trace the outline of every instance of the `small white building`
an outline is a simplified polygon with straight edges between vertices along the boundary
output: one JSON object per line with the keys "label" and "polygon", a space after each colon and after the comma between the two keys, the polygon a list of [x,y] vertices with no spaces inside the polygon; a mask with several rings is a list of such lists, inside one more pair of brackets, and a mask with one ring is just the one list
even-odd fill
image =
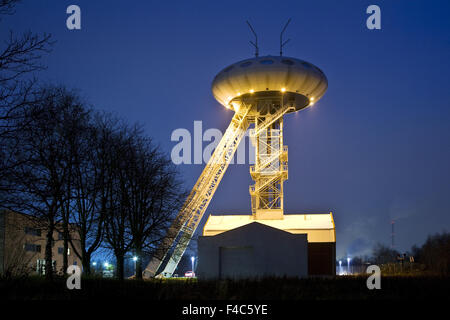
{"label": "small white building", "polygon": [[199,257],[197,274],[199,278],[242,278],[272,276],[295,276],[300,277],[308,275],[335,275],[335,254],[336,246],[335,227],[332,213],[325,214],[311,214],[283,215],[283,219],[274,219],[270,220],[256,219],[251,215],[224,215],[218,216],[210,215],[203,229],[203,236],[199,237],[198,245]]}

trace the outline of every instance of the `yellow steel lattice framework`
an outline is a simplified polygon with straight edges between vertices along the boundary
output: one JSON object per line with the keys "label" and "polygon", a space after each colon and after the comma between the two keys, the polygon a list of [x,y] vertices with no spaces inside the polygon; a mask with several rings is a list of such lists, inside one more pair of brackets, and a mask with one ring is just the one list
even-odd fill
{"label": "yellow steel lattice framework", "polygon": [[250,192],[252,199],[252,212],[255,218],[270,218],[271,216],[283,214],[283,182],[287,177],[287,147],[283,146],[282,127],[284,114],[294,109],[288,106],[284,107],[282,103],[273,114],[269,113],[262,115],[256,111],[256,105],[241,103],[233,105],[236,112],[229,126],[197,181],[180,211],[168,230],[166,235],[144,271],[144,278],[152,277],[156,275],[163,262],[168,258],[168,262],[161,274],[166,277],[172,276],[176,268],[203,216],[238,146],[250,124],[255,124],[250,133],[251,140],[256,146],[256,163],[249,169],[256,184],[250,187]]}
{"label": "yellow steel lattice framework", "polygon": [[247,116],[251,107],[242,103],[233,118],[223,137],[219,143],[193,188],[179,213],[168,230],[166,235],[157,251],[144,271],[144,277],[154,277],[170,250],[171,252],[168,262],[161,274],[166,277],[172,275],[187,247],[191,238],[199,224],[228,166],[232,159],[237,148],[249,125],[249,119]]}
{"label": "yellow steel lattice framework", "polygon": [[287,146],[283,146],[283,115],[292,109],[288,107],[277,108],[277,111],[272,114],[266,110],[270,110],[271,106],[264,107],[265,115],[259,114],[254,119],[255,128],[250,131],[250,138],[255,147],[255,165],[250,167],[250,173],[255,183],[249,189],[251,197],[252,209],[252,213],[255,219],[281,219],[283,215],[283,183],[288,177],[288,164],[287,166],[288,151]]}

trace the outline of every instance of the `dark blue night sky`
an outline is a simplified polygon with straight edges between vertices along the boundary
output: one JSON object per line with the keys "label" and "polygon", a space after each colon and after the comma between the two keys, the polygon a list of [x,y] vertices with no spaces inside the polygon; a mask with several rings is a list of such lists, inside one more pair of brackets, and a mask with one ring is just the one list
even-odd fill
{"label": "dark blue night sky", "polygon": [[[333,211],[337,230],[337,256],[367,254],[376,242],[390,244],[390,220],[396,219],[396,249],[407,250],[414,244],[421,244],[428,234],[450,229],[450,18],[450,1],[233,1],[159,1],[25,0],[17,8],[17,13],[1,21],[1,35],[5,36],[6,29],[52,33],[57,43],[45,61],[49,68],[38,76],[44,80],[77,88],[96,108],[113,112],[133,122],[139,121],[151,136],[169,152],[176,143],[170,140],[171,132],[179,127],[193,131],[193,120],[203,120],[203,129],[214,128],[225,130],[233,114],[218,104],[211,95],[210,86],[216,73],[229,64],[252,56],[251,35],[244,21],[250,19],[259,36],[261,55],[278,55],[279,31],[290,16],[292,21],[285,35],[292,40],[285,46],[285,54],[311,62],[323,70],[329,81],[328,93],[313,108],[285,117],[285,142],[289,147],[289,179],[285,185],[286,213],[308,213]],[[248,187],[252,182],[247,165],[231,165],[206,214],[251,213]],[[80,5],[82,13],[82,31],[69,31],[66,27],[66,8],[72,4]],[[366,9],[372,3],[381,7],[382,30],[366,29]],[[189,189],[195,182],[204,165],[180,165],[179,169]]]}

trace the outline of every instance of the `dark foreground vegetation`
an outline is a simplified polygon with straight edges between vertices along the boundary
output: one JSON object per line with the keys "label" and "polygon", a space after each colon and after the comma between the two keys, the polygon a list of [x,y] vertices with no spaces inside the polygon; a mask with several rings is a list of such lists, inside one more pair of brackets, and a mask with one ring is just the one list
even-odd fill
{"label": "dark foreground vegetation", "polygon": [[179,279],[143,281],[86,278],[82,280],[82,288],[78,290],[67,290],[64,278],[57,278],[51,283],[42,278],[29,278],[0,281],[0,299],[21,300],[103,300],[126,299],[165,300],[307,300],[373,300],[406,300],[424,299],[441,300],[449,300],[448,288],[450,284],[450,277],[426,276],[391,276],[381,277],[381,290],[369,290],[366,286],[367,276],[349,276],[347,277],[296,279],[284,279],[269,278],[261,280],[250,280],[234,281],[230,280],[214,281],[203,281]]}

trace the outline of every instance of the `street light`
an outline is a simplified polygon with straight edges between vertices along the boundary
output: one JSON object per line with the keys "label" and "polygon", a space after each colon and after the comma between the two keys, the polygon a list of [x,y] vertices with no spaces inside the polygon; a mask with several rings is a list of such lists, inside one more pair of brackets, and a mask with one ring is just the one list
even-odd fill
{"label": "street light", "polygon": [[136,256],[133,257],[134,265],[134,269],[136,275],[136,263],[138,259],[138,257]]}
{"label": "street light", "polygon": [[347,258],[348,270],[348,274],[350,274],[350,264],[351,258],[349,257]]}
{"label": "street light", "polygon": [[193,277],[195,273],[194,272],[194,265],[195,257],[193,256],[191,257],[192,265],[192,269]]}
{"label": "street light", "polygon": [[104,263],[104,267],[107,268],[109,267],[109,263],[107,261]]}

